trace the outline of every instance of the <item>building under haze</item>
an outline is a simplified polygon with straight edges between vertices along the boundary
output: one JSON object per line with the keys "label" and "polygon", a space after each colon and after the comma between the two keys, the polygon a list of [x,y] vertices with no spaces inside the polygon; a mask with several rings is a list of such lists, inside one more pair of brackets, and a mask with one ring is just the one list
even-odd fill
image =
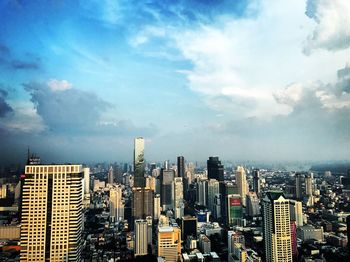
{"label": "building under haze", "polygon": [[134,141],[134,187],[145,187],[146,183],[144,175],[145,166],[144,153],[144,138],[142,137],[136,137]]}
{"label": "building under haze", "polygon": [[243,205],[247,204],[246,203],[246,196],[249,191],[249,188],[246,177],[246,173],[243,167],[239,166],[238,165],[236,172],[236,183],[238,191],[238,194],[241,196]]}
{"label": "building under haze", "polygon": [[20,261],[81,261],[83,215],[83,206],[82,202],[83,188],[83,170],[81,165],[27,165],[25,168],[25,173],[22,200],[21,248]]}

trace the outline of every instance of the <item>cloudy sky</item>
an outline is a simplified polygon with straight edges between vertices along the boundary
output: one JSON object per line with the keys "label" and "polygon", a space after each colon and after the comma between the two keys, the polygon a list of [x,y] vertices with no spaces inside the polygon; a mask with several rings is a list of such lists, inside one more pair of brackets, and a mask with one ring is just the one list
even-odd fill
{"label": "cloudy sky", "polygon": [[174,0],[145,0],[37,1],[3,0],[0,4],[0,162],[21,162],[25,158],[28,145],[46,161],[123,161],[132,159],[133,137],[140,136],[146,137],[146,158],[150,161],[172,159],[183,154],[187,159],[204,161],[209,155],[217,155],[226,160],[350,160],[350,2],[346,0]]}

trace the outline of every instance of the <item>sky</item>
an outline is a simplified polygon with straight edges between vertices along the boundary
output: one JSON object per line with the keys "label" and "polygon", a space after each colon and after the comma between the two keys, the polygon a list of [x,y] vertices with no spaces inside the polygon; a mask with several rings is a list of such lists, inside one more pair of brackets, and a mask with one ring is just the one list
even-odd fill
{"label": "sky", "polygon": [[280,161],[313,161],[350,160],[350,2],[346,0],[176,0],[98,0],[64,1],[54,0],[42,1],[2,0],[0,4],[0,163],[25,162],[28,146],[46,162],[69,162],[132,161],[133,137],[143,136],[146,140],[145,157],[149,161],[175,160],[176,156],[183,155],[186,159],[203,161],[213,154],[225,160]]}

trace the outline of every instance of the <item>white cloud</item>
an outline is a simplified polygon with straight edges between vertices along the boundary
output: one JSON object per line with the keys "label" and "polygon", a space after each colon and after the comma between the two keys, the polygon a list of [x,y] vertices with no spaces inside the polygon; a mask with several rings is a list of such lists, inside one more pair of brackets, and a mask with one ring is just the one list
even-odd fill
{"label": "white cloud", "polygon": [[321,48],[329,50],[338,50],[350,47],[350,1],[346,0],[307,0],[307,10],[306,14],[315,21],[316,25],[312,33],[309,35],[305,45],[305,52],[310,53],[314,49]]}
{"label": "white cloud", "polygon": [[241,19],[217,18],[216,23],[189,29],[168,32],[168,36],[174,39],[177,47],[185,59],[189,60],[193,65],[193,69],[184,71],[187,77],[190,89],[201,95],[203,100],[207,105],[215,110],[237,116],[267,118],[278,115],[286,115],[292,112],[304,90],[310,88],[312,92],[316,90],[312,83],[318,81],[326,83],[333,82],[336,78],[335,72],[346,64],[350,51],[346,49],[336,53],[320,52],[315,53],[311,56],[306,56],[303,52],[303,43],[313,29],[313,23],[305,14],[305,4],[304,0],[291,1],[287,0],[275,1],[261,1],[260,10],[258,17]]}
{"label": "white cloud", "polygon": [[50,79],[47,83],[48,87],[53,91],[62,91],[70,89],[72,86],[72,84],[66,80],[64,80]]}

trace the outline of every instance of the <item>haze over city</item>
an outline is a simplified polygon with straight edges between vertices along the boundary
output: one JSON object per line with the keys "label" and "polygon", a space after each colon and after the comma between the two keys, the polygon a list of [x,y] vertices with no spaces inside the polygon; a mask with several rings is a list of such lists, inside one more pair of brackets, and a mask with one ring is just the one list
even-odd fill
{"label": "haze over city", "polygon": [[47,162],[119,161],[132,161],[133,137],[145,136],[146,161],[173,159],[178,155],[184,155],[186,159],[205,161],[209,155],[218,155],[224,160],[298,161],[303,160],[348,160],[350,151],[350,4],[347,0],[327,1],[307,0],[193,1],[48,1],[43,4],[38,1],[4,0],[0,4],[0,161],[6,163],[24,161],[28,145]]}

